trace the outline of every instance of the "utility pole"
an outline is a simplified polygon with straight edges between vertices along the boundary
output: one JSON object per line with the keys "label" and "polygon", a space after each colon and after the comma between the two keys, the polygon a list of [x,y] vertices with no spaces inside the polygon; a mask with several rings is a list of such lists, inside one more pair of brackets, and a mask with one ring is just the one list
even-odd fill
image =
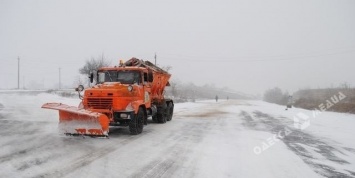
{"label": "utility pole", "polygon": [[61,68],[59,68],[59,89],[61,89]]}
{"label": "utility pole", "polygon": [[18,89],[20,89],[20,57],[18,57]]}
{"label": "utility pole", "polygon": [[155,65],[157,65],[156,61],[157,59],[157,57],[156,52],[154,57],[155,59]]}

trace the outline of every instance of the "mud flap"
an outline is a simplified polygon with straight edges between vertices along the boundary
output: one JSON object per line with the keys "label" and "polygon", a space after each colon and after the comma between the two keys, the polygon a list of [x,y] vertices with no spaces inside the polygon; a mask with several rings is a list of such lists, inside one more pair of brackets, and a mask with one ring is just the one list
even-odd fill
{"label": "mud flap", "polygon": [[108,136],[109,128],[109,118],[104,114],[89,111],[84,109],[80,109],[76,107],[63,104],[59,103],[47,103],[42,106],[42,108],[58,110],[59,112],[59,128],[63,133],[68,134],[73,134],[99,136]]}

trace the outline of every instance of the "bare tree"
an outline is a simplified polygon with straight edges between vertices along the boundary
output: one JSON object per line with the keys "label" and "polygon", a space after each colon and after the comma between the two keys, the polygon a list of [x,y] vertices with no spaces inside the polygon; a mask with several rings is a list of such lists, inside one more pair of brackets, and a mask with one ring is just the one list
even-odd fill
{"label": "bare tree", "polygon": [[346,89],[350,89],[351,88],[349,84],[346,82],[342,83],[341,83],[339,87],[339,88]]}
{"label": "bare tree", "polygon": [[176,79],[174,79],[170,81],[170,85],[172,94],[175,98],[176,97],[178,96],[178,88],[177,87],[181,84],[180,80]]}
{"label": "bare tree", "polygon": [[[109,66],[111,63],[111,61],[108,61],[104,55],[103,53],[102,55],[96,58],[92,57],[91,58],[90,60],[86,60],[85,65],[81,68],[79,69],[79,73],[84,75],[88,75],[92,72],[97,72],[98,69],[102,67]],[[98,79],[94,78],[95,82]]]}
{"label": "bare tree", "polygon": [[109,61],[108,61],[104,55],[103,53],[102,55],[96,58],[92,57],[91,58],[90,60],[86,60],[86,61],[85,65],[81,68],[79,70],[80,74],[87,75],[91,73],[89,72],[96,71],[101,67],[108,66],[112,63]]}
{"label": "bare tree", "polygon": [[271,103],[281,104],[286,104],[289,96],[288,92],[283,93],[281,89],[276,87],[275,88],[267,90],[264,94],[264,101],[270,102]]}

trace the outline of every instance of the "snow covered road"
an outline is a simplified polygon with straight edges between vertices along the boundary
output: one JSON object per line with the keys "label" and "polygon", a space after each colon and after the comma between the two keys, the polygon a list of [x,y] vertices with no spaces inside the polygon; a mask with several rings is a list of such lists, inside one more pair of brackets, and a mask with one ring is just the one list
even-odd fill
{"label": "snow covered road", "polygon": [[[355,145],[353,136],[355,132],[355,115],[326,112],[316,116],[310,111],[296,108],[286,111],[284,107],[259,101],[241,101],[235,100],[216,102],[210,101],[176,104],[173,120],[164,124],[150,123],[144,127],[143,133],[137,136],[130,135],[127,128],[111,128],[109,139],[74,137],[57,134],[58,115],[56,111],[41,109],[42,104],[48,102],[60,102],[75,106],[79,104],[79,99],[65,98],[50,94],[18,94],[0,93],[0,177],[204,177],[344,177],[355,177]],[[311,118],[309,126],[301,130],[294,127],[294,118],[301,113]]]}

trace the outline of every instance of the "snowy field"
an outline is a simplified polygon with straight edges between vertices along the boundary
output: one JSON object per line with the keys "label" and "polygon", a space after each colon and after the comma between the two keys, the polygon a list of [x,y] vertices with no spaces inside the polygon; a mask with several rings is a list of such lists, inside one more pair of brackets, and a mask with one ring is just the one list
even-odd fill
{"label": "snowy field", "polygon": [[[260,101],[245,101],[239,100],[221,101],[217,103],[213,101],[201,101],[194,103],[188,103],[176,104],[173,120],[165,124],[158,124],[150,122],[144,129],[142,135],[134,136],[129,134],[128,128],[111,128],[109,139],[75,137],[58,134],[58,111],[41,109],[42,104],[48,102],[60,102],[77,106],[81,100],[73,98],[65,98],[50,94],[40,93],[0,93],[0,177],[177,177],[273,177],[283,178],[288,177],[355,177],[355,115],[327,112],[315,115],[311,111],[294,108],[286,111],[285,107],[271,104]],[[310,121],[303,129],[294,128],[294,116],[299,116],[299,113],[308,116]]]}

